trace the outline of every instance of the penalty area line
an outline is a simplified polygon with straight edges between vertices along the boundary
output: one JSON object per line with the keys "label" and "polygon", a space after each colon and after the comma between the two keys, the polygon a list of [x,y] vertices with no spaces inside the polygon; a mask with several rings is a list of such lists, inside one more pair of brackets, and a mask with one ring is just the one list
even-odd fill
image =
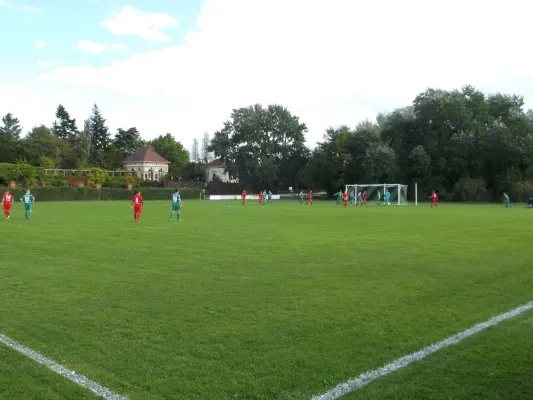
{"label": "penalty area line", "polygon": [[94,393],[94,394],[107,400],[128,400],[128,398],[117,394],[107,388],[102,386],[86,377],[64,367],[52,360],[39,353],[0,333],[0,342],[10,348],[35,361],[61,376]]}
{"label": "penalty area line", "polygon": [[311,400],[335,400],[349,393],[367,385],[381,377],[388,375],[417,361],[421,360],[434,353],[444,348],[457,344],[467,338],[502,322],[515,317],[527,311],[533,309],[533,301],[528,303],[507,312],[491,318],[484,322],[475,325],[463,331],[408,355],[404,356],[393,361],[378,369],[368,371],[355,378],[340,384],[328,391],[318,396],[314,396]]}

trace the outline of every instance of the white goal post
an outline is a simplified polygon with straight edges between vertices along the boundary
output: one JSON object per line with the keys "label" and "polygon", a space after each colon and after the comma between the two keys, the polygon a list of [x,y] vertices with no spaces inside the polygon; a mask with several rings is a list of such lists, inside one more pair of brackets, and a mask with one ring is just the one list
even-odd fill
{"label": "white goal post", "polygon": [[[366,191],[367,195],[367,203],[376,203],[378,196],[378,192],[379,190],[380,200],[383,204],[386,191],[390,192],[389,204],[400,205],[408,205],[407,194],[408,185],[393,183],[394,184],[385,183],[381,184],[349,184],[344,186],[347,193],[352,193],[356,199],[357,195]],[[415,186],[415,192],[417,191],[416,184]],[[415,194],[415,204],[417,203]]]}

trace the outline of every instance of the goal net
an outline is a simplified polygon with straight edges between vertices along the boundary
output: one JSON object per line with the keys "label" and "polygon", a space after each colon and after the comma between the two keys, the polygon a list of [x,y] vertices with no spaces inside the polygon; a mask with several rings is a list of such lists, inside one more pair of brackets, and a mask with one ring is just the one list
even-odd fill
{"label": "goal net", "polygon": [[378,192],[381,204],[385,204],[385,193],[388,191],[390,195],[388,205],[407,205],[407,185],[397,184],[351,184],[346,186],[346,190],[349,194],[353,194],[356,200],[359,193],[363,194],[366,190],[366,199],[367,203],[376,203],[378,199]]}

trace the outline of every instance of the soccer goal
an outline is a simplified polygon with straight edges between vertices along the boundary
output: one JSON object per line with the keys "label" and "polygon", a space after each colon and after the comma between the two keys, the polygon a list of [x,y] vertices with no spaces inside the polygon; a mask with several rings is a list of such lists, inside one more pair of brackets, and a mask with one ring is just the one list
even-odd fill
{"label": "soccer goal", "polygon": [[377,200],[379,190],[380,200],[383,204],[386,191],[390,192],[389,205],[408,205],[407,196],[407,185],[397,184],[351,184],[346,186],[346,190],[349,194],[353,193],[355,198],[357,198],[358,193],[362,193],[366,191],[367,195],[367,203],[375,203]]}

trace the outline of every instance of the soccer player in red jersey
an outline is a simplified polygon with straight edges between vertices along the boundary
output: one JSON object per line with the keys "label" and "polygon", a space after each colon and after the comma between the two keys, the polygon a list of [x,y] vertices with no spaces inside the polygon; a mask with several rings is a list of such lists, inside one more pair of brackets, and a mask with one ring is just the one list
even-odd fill
{"label": "soccer player in red jersey", "polygon": [[242,201],[241,205],[245,205],[246,203],[246,192],[244,189],[241,194],[241,197]]}
{"label": "soccer player in red jersey", "polygon": [[431,207],[432,209],[434,205],[437,208],[439,208],[439,205],[437,203],[438,197],[435,191],[432,191],[432,193],[430,197],[431,201]]}
{"label": "soccer player in red jersey", "polygon": [[138,223],[142,210],[143,205],[144,207],[144,202],[140,192],[138,190],[132,198],[131,207],[129,208],[133,208],[134,212],[134,221]]}
{"label": "soccer player in red jersey", "polygon": [[312,195],[312,191],[309,191],[308,194],[307,200],[305,204],[310,204],[312,206],[313,199]]}
{"label": "soccer player in red jersey", "polygon": [[10,211],[13,201],[13,195],[7,190],[3,195],[1,203],[2,203],[3,207],[3,211],[5,215],[5,219],[10,219]]}
{"label": "soccer player in red jersey", "polygon": [[263,204],[263,193],[261,190],[259,193],[259,203],[260,205]]}
{"label": "soccer player in red jersey", "polygon": [[366,205],[367,195],[366,191],[363,191],[362,200],[362,205]]}
{"label": "soccer player in red jersey", "polygon": [[346,190],[343,194],[343,206],[346,208],[348,204],[348,193]]}

